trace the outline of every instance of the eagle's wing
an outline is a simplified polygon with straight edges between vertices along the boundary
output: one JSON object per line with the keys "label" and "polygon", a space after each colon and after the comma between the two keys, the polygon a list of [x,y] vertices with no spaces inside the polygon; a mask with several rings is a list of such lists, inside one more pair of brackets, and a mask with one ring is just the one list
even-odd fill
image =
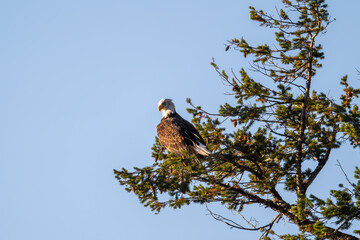
{"label": "eagle's wing", "polygon": [[179,118],[182,119],[178,121],[185,127],[182,128],[186,130],[185,131],[184,133],[192,143],[191,147],[192,149],[191,151],[187,150],[190,152],[198,154],[205,156],[207,156],[211,153],[210,152],[207,148],[206,144],[204,140],[194,126],[189,122],[179,116]]}

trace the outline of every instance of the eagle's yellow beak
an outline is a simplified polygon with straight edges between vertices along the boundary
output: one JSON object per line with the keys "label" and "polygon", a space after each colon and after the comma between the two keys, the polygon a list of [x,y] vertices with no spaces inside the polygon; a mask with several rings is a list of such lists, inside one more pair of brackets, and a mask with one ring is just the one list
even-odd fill
{"label": "eagle's yellow beak", "polygon": [[159,104],[158,109],[160,112],[163,108],[163,106],[161,105],[160,106]]}

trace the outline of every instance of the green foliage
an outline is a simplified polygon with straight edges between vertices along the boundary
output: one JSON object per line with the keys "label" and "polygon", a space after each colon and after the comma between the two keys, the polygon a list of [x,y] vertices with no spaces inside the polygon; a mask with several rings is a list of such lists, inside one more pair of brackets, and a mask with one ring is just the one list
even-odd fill
{"label": "green foliage", "polygon": [[[210,114],[186,99],[192,108],[186,109],[193,116],[192,121],[206,141],[212,155],[203,159],[197,159],[194,155],[175,156],[161,147],[157,138],[152,149],[155,162],[151,167],[135,168],[132,172],[125,169],[120,171],[114,170],[116,177],[126,190],[135,193],[139,198],[141,203],[157,212],[166,207],[179,208],[187,204],[219,202],[226,208],[239,213],[248,206],[256,204],[273,210],[277,216],[271,221],[260,226],[244,227],[224,218],[219,218],[232,227],[248,230],[257,230],[262,233],[260,239],[271,239],[276,236],[282,239],[358,239],[345,231],[360,221],[360,169],[356,169],[355,176],[357,183],[350,183],[350,189],[340,185],[338,190],[331,190],[329,199],[321,199],[308,191],[311,185],[328,162],[331,151],[347,141],[356,148],[360,146],[360,116],[359,107],[353,101],[359,97],[360,90],[349,86],[346,75],[340,82],[343,87],[343,93],[338,100],[311,88],[318,68],[322,67],[320,61],[325,58],[321,45],[316,42],[319,35],[325,32],[330,21],[325,0],[283,0],[284,8],[279,10],[276,17],[250,6],[250,18],[265,27],[276,29],[275,38],[278,46],[271,47],[267,44],[253,46],[243,39],[232,39],[226,49],[232,48],[243,53],[245,58],[249,56],[252,60],[252,69],[271,81],[256,80],[243,69],[236,73],[223,70],[213,60],[211,64],[222,80],[230,87],[235,103],[225,103],[220,105],[218,113]],[[273,227],[281,218],[299,226],[299,233],[292,235],[286,232],[276,233]],[[293,203],[282,198],[284,193],[291,194],[296,199]],[[222,123],[229,120],[235,127],[225,129]],[[358,235],[360,229],[353,232]]]}

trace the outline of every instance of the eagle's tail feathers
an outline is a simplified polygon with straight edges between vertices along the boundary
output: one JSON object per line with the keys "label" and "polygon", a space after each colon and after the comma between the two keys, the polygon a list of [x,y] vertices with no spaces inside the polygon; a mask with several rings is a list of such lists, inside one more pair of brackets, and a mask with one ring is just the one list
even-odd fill
{"label": "eagle's tail feathers", "polygon": [[209,150],[208,150],[206,146],[200,143],[197,145],[196,144],[196,149],[197,153],[203,155],[203,156],[207,156],[211,154]]}

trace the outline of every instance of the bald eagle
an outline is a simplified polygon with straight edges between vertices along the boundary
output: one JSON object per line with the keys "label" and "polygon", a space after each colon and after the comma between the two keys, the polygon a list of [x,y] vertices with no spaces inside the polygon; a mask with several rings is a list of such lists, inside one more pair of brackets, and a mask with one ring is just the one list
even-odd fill
{"label": "bald eagle", "polygon": [[181,117],[175,110],[175,106],[171,99],[161,99],[158,104],[158,110],[163,111],[163,115],[160,123],[157,127],[157,131],[159,139],[161,146],[165,147],[168,151],[173,153],[176,155],[184,155],[183,151],[186,150],[188,154],[194,154],[199,155],[206,156],[210,155],[210,151],[207,149],[206,144],[204,140],[200,135],[193,125]]}

